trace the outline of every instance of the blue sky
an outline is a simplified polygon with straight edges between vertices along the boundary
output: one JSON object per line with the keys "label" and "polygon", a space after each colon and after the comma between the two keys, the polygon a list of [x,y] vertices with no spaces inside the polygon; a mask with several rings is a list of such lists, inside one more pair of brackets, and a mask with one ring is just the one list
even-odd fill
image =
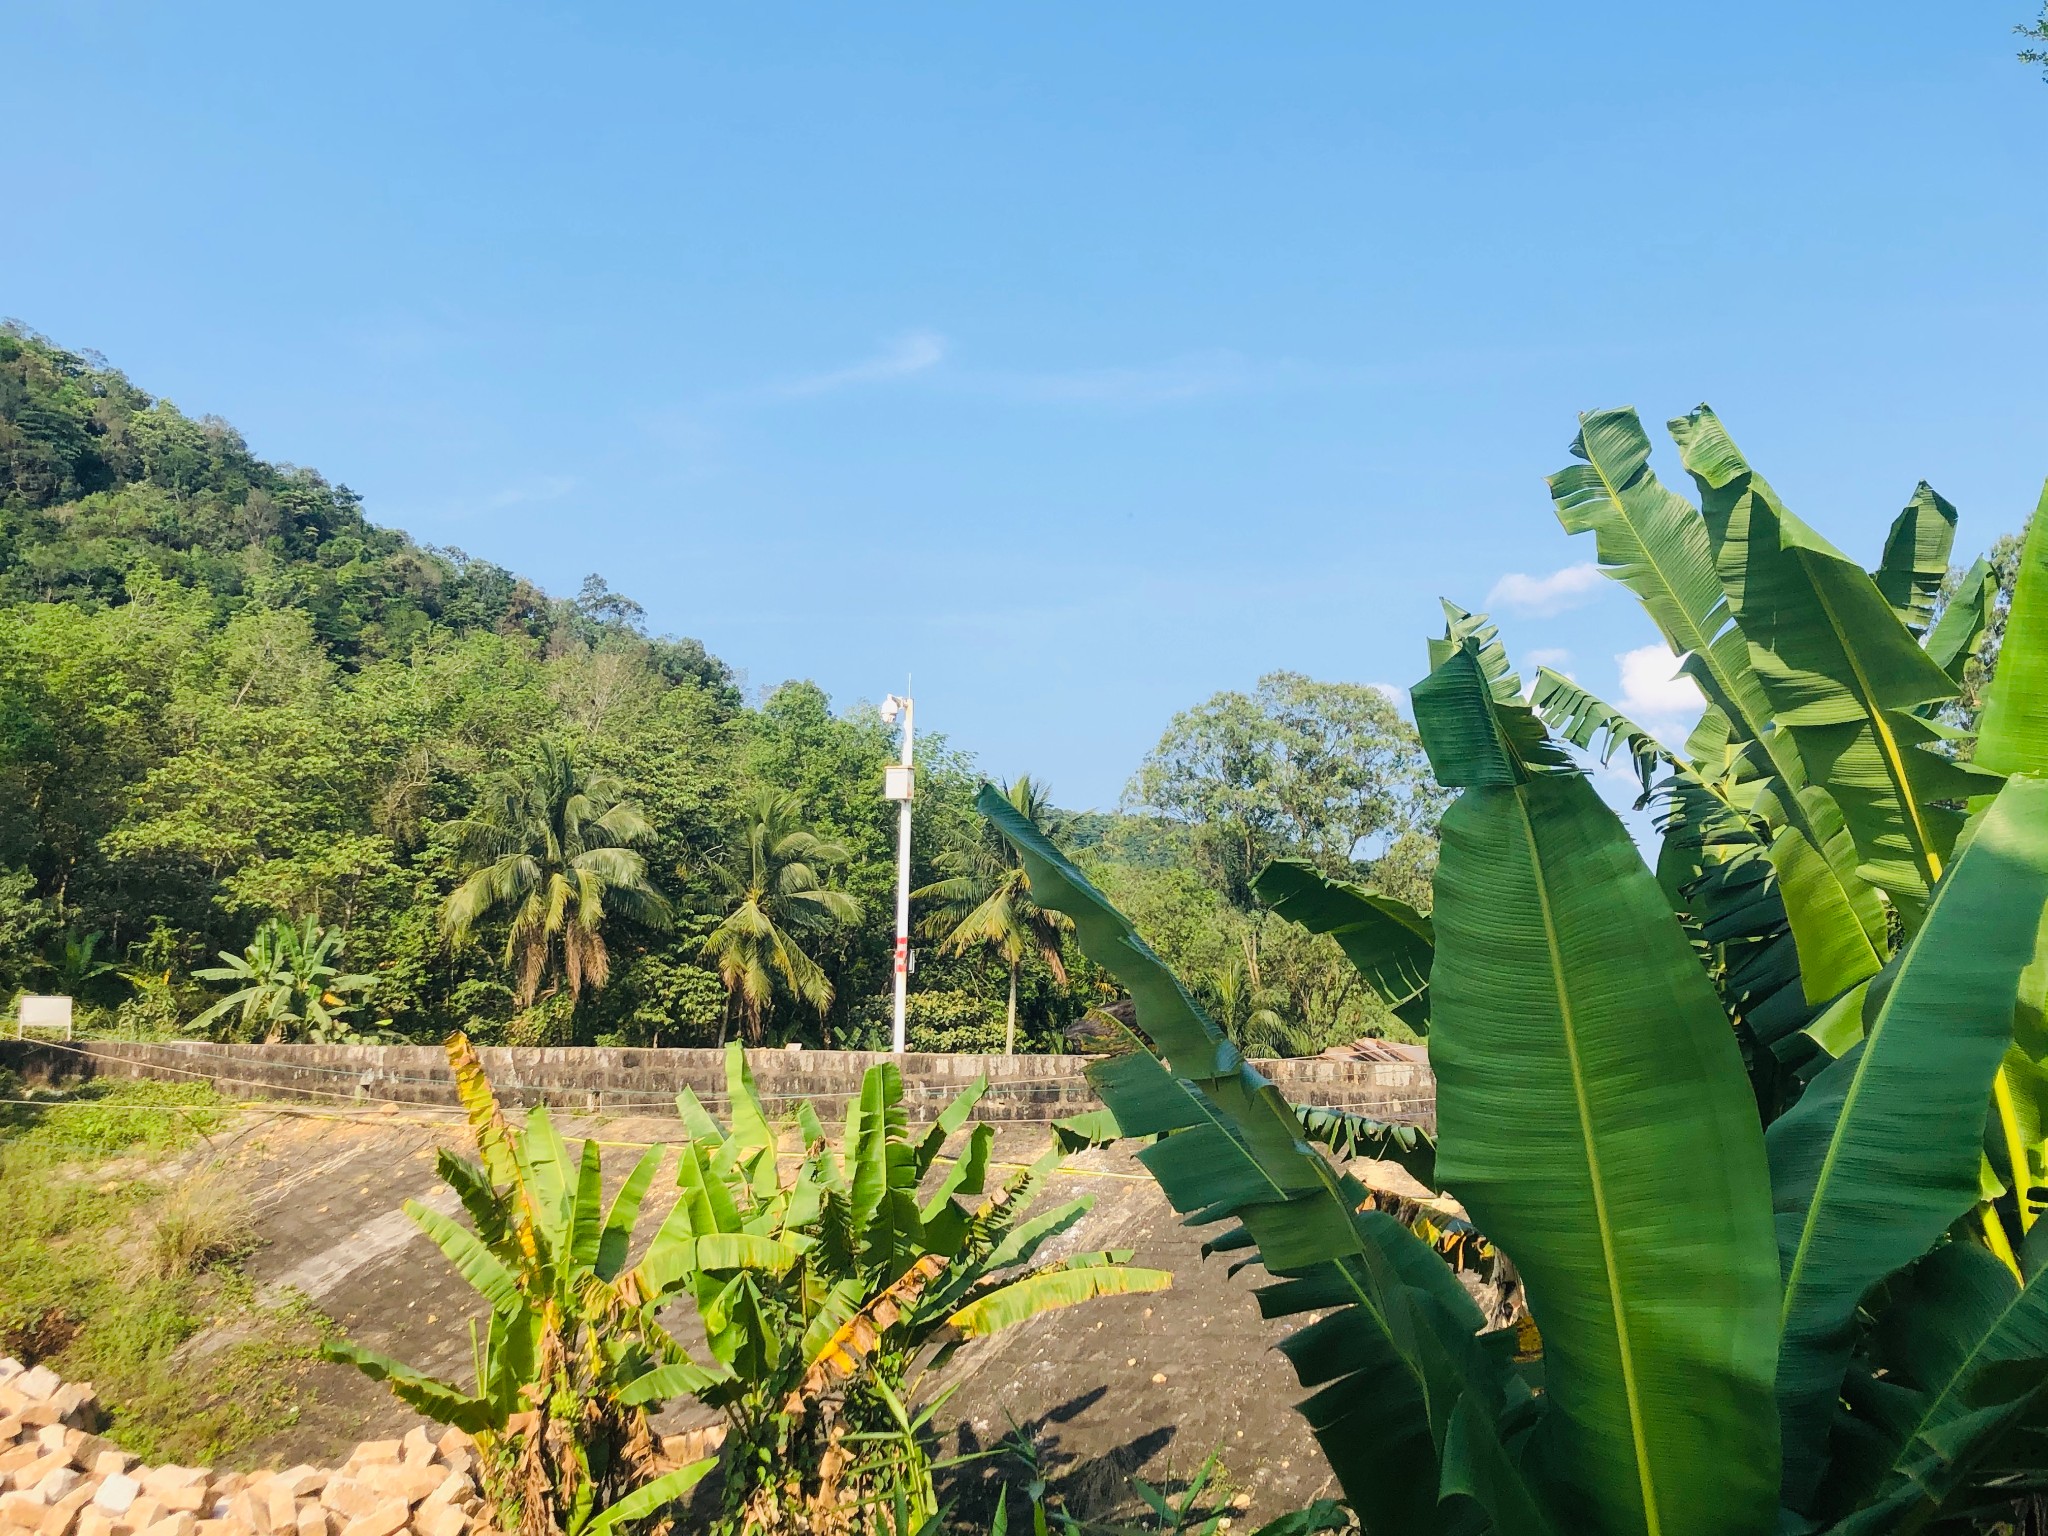
{"label": "blue sky", "polygon": [[1848,549],[1874,560],[1885,523],[1923,475],[1963,509],[1962,548],[2019,525],[2048,471],[2048,85],[2012,57],[2032,0],[1935,4],[1080,6],[217,5],[17,0],[0,15],[10,131],[0,310],[70,346],[97,348],[146,388],[234,421],[262,455],[314,465],[363,492],[372,518],[506,564],[564,593],[595,569],[645,605],[655,629],[698,635],[760,687],[809,675],[846,703],[914,681],[921,719],[997,773],[1038,772],[1067,805],[1108,805],[1174,711],[1275,668],[1402,686],[1419,677],[1439,595],[1494,606],[1511,643],[1666,721],[1684,714],[1653,659],[1619,660],[1655,637],[1620,590],[1556,574],[1593,557],[1555,525],[1544,490],[1584,408],[1633,402],[1654,422],[1708,399],[1793,506]]}

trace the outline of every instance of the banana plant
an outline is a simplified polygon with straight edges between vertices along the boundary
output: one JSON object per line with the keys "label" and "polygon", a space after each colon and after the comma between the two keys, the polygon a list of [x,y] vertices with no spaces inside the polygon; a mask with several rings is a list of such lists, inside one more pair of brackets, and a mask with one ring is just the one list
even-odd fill
{"label": "banana plant", "polygon": [[[1926,599],[1950,509],[1917,491],[1873,575],[1793,519],[1704,409],[1676,426],[1706,510],[1656,485],[1633,413],[1597,413],[1582,424],[1579,467],[1552,481],[1561,517],[1598,535],[1603,564],[1640,594],[1710,701],[1701,729],[1674,751],[1560,679],[1538,695],[1566,738],[1550,735],[1484,619],[1453,609],[1413,705],[1438,781],[1461,792],[1444,820],[1427,959],[1426,995],[1440,1115],[1433,1176],[1526,1280],[1530,1327],[1489,1327],[1445,1263],[1303,1137],[1302,1124],[1078,870],[986,796],[979,807],[1020,848],[1040,901],[1072,916],[1082,949],[1130,991],[1145,1041],[1089,1074],[1121,1131],[1157,1138],[1138,1155],[1190,1221],[1235,1223],[1208,1247],[1263,1264],[1262,1313],[1311,1319],[1280,1343],[1312,1395],[1301,1405],[1366,1531],[1686,1536],[1973,1528],[2048,1484],[2048,1242],[2036,1227],[2048,883],[2048,518],[2036,517],[1974,762],[1932,722],[1953,678],[1919,643],[1944,634]],[[1601,740],[1635,757],[1666,834],[1654,873],[1567,748]]]}
{"label": "banana plant", "polygon": [[[710,1384],[717,1371],[695,1366],[653,1315],[675,1290],[658,1279],[680,1268],[659,1238],[632,1270],[624,1265],[638,1213],[664,1155],[658,1146],[644,1153],[607,1208],[603,1203],[598,1143],[586,1140],[574,1159],[544,1107],[536,1107],[518,1128],[504,1116],[473,1046],[459,1033],[447,1041],[448,1057],[480,1156],[475,1162],[442,1150],[437,1167],[471,1218],[469,1227],[415,1200],[404,1208],[487,1304],[489,1321],[475,1334],[476,1388],[465,1392],[390,1357],[341,1339],[323,1343],[323,1354],[385,1382],[409,1407],[473,1434],[498,1528],[525,1536],[597,1536],[657,1520],[715,1464],[707,1459],[679,1466],[664,1461],[646,1423],[660,1399]],[[713,1273],[732,1273],[753,1264],[786,1270],[797,1256],[787,1244],[766,1244],[696,1257]]]}
{"label": "banana plant", "polygon": [[[738,1044],[727,1052],[728,1125],[721,1125],[688,1088],[677,1101],[690,1140],[681,1150],[683,1195],[649,1252],[706,1255],[718,1242],[786,1242],[796,1256],[788,1267],[674,1276],[692,1295],[722,1376],[688,1388],[728,1419],[725,1525],[769,1527],[792,1513],[902,1511],[919,1527],[939,1511],[929,1455],[930,1424],[944,1397],[926,1392],[934,1370],[962,1345],[1044,1313],[1099,1297],[1164,1289],[1170,1274],[1128,1265],[1129,1251],[1103,1251],[1038,1262],[1042,1246],[1079,1224],[1094,1202],[1087,1195],[1040,1210],[1037,1203],[1061,1161],[1057,1147],[992,1189],[993,1127],[967,1124],[987,1085],[980,1080],[951,1101],[928,1127],[914,1133],[904,1106],[902,1077],[892,1062],[871,1067],[848,1105],[836,1148],[811,1104],[799,1104],[793,1116],[802,1150],[788,1170]],[[643,1390],[656,1395],[672,1385],[658,1370]]]}

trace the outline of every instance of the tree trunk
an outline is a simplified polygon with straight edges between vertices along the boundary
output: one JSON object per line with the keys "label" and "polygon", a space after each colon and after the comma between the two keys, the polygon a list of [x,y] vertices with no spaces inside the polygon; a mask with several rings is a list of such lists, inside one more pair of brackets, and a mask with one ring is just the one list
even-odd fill
{"label": "tree trunk", "polygon": [[1005,1056],[1015,1056],[1019,968],[1019,963],[1013,961],[1010,966],[1005,1052]]}

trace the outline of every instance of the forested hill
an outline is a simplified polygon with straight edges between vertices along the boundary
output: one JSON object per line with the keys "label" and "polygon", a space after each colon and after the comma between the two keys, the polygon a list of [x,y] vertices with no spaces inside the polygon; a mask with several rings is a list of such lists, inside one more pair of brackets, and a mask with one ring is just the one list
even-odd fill
{"label": "forested hill", "polygon": [[[873,1046],[884,1039],[893,921],[895,813],[879,791],[895,738],[872,709],[839,709],[808,681],[744,698],[732,670],[694,641],[648,636],[639,606],[592,575],[575,598],[553,597],[498,566],[373,525],[354,492],[314,471],[263,462],[223,420],[185,415],[100,362],[0,328],[0,1011],[24,989],[74,995],[92,1026],[148,1035],[200,1027],[238,1039],[389,1032],[426,1040],[458,1026],[487,1041],[707,1044],[730,1024],[759,1038]],[[1271,918],[1250,896],[1248,879],[1266,857],[1297,855],[1425,901],[1437,805],[1412,731],[1376,689],[1276,674],[1180,715],[1132,784],[1139,813],[1065,817],[1031,784],[1016,789],[1248,1045],[1302,1051],[1392,1023],[1330,941]],[[986,842],[972,808],[973,764],[922,736],[913,868],[924,935],[912,1001],[913,1045],[942,1050],[1000,1045],[1014,988],[1024,1046],[1056,1045],[1061,1027],[1115,991],[1050,930],[990,921],[1006,855]],[[613,806],[579,875],[562,862],[562,813]],[[207,1012],[241,985],[223,950],[278,982],[249,1005]],[[540,851],[528,868],[483,876],[515,844]],[[519,907],[528,874],[540,881],[537,908]],[[557,862],[583,894],[547,883]]]}
{"label": "forested hill", "polygon": [[[729,668],[695,641],[648,637],[638,607],[594,576],[575,599],[554,597],[500,567],[373,525],[353,491],[313,470],[263,462],[225,421],[187,415],[104,365],[14,328],[0,333],[0,1007],[20,989],[73,991],[132,1029],[173,1028],[219,993],[190,979],[274,915],[347,930],[344,969],[377,978],[354,1022],[425,1036],[460,1023],[492,1038],[710,1039],[726,996],[701,946],[730,899],[723,876],[746,805],[764,787],[793,794],[803,823],[846,855],[821,873],[859,903],[858,920],[826,926],[808,942],[835,994],[826,1018],[806,1004],[770,1014],[769,1028],[816,1037],[869,1025],[886,983],[894,818],[878,789],[893,740],[878,718],[839,716],[815,685],[793,682],[746,703]],[[440,906],[461,872],[456,828],[498,776],[545,743],[566,745],[584,770],[608,776],[647,819],[646,878],[674,910],[668,926],[610,923],[610,984],[571,1011],[552,986],[536,1009],[516,1009],[500,923],[458,954],[443,941]],[[919,873],[968,820],[969,773],[934,740],[921,797]],[[963,963],[956,984],[980,985],[979,968]]]}
{"label": "forested hill", "polygon": [[[502,568],[454,550],[420,546],[405,534],[370,524],[355,493],[312,470],[258,460],[232,426],[213,415],[195,419],[139,389],[98,359],[68,353],[15,329],[0,331],[0,599],[109,605],[126,601],[137,572],[211,595],[222,618],[251,607],[302,612],[327,653],[342,666],[407,653],[439,631],[458,636],[481,631],[545,642],[559,635],[589,639],[609,629],[638,632],[639,608],[594,578],[579,601],[556,600]],[[648,660],[666,676],[728,687],[731,674],[695,641],[651,641]]]}

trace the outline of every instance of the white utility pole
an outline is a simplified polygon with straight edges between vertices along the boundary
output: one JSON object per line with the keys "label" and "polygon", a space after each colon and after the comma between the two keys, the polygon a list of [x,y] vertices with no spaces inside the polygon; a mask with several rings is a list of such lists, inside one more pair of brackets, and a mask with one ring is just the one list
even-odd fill
{"label": "white utility pole", "polygon": [[893,724],[900,713],[902,721],[902,762],[885,770],[885,797],[899,802],[898,879],[897,887],[892,1050],[901,1055],[906,1049],[906,1011],[909,962],[909,915],[912,830],[912,801],[914,793],[913,747],[913,709],[910,697],[890,694],[881,705],[882,719]]}

